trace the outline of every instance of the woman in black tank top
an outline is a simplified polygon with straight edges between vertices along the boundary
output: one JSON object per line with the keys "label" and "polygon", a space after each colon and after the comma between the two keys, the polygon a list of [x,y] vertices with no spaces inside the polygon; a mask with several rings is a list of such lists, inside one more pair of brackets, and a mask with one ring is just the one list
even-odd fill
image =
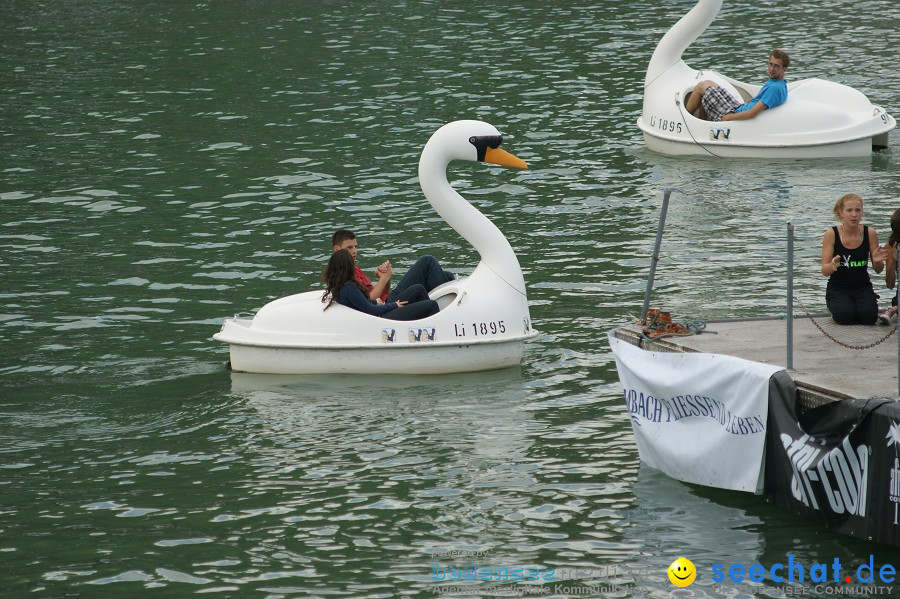
{"label": "woman in black tank top", "polygon": [[825,230],[822,245],[822,274],[829,277],[826,292],[826,303],[834,321],[839,324],[874,324],[878,316],[877,297],[874,292],[868,272],[869,255],[876,273],[882,272],[884,265],[884,251],[879,247],[876,232],[861,223],[863,212],[863,200],[858,194],[847,194],[835,202],[834,213],[842,225]]}

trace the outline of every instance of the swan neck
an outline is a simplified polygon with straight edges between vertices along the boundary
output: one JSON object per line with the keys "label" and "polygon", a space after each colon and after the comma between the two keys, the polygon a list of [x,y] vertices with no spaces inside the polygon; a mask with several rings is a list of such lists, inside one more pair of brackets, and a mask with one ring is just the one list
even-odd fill
{"label": "swan neck", "polygon": [[454,190],[447,179],[446,172],[449,162],[440,152],[430,152],[427,144],[419,163],[419,181],[425,196],[438,214],[458,233],[471,244],[479,254],[483,263],[505,281],[524,295],[525,291],[524,279],[518,260],[512,248],[506,238],[492,222]]}
{"label": "swan neck", "polygon": [[645,79],[645,88],[672,66],[681,61],[683,53],[709,26],[715,19],[721,7],[723,0],[699,0],[695,6],[672,27],[663,37],[658,44],[649,63]]}

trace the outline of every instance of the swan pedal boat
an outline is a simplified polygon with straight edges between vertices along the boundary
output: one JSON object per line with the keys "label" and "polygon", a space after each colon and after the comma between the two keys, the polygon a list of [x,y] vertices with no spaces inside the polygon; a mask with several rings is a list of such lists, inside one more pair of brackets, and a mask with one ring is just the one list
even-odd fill
{"label": "swan pedal boat", "polygon": [[419,181],[425,195],[438,214],[479,252],[481,260],[470,276],[455,279],[432,290],[429,295],[441,308],[437,314],[417,321],[396,321],[370,315],[336,303],[324,311],[323,290],[309,291],[274,300],[261,308],[252,318],[237,316],[225,320],[214,339],[230,344],[230,365],[233,371],[278,374],[350,373],[361,374],[430,374],[480,371],[517,365],[521,361],[525,342],[539,333],[532,328],[521,265],[507,240],[495,225],[454,190],[446,179],[446,167],[454,159],[526,168],[525,162],[499,148],[503,136],[490,123],[468,120],[446,124],[434,133],[423,149],[419,164]]}
{"label": "swan pedal boat", "polygon": [[702,80],[712,80],[743,102],[749,101],[763,86],[743,83],[712,70],[697,70],[687,66],[681,57],[685,49],[703,33],[717,16],[723,0],[699,0],[695,6],[664,35],[652,55],[645,77],[643,111],[637,122],[649,150],[668,155],[701,155],[723,157],[769,158],[814,158],[870,156],[873,150],[888,147],[888,133],[896,127],[896,120],[880,106],[873,105],[863,93],[846,85],[816,78],[788,82],[788,99],[784,104],[764,111],[753,119],[742,121],[714,122],[700,119],[687,112],[684,105],[694,86]]}

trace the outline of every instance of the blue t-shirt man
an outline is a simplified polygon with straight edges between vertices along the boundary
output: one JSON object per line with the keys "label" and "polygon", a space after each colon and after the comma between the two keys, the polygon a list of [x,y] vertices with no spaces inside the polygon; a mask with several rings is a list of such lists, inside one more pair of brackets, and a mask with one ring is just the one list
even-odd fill
{"label": "blue t-shirt man", "polygon": [[769,79],[755,96],[750,101],[734,110],[738,113],[743,112],[753,108],[757,103],[762,102],[766,108],[773,108],[782,104],[787,100],[787,83],[782,79]]}
{"label": "blue t-shirt man", "polygon": [[729,112],[721,116],[722,121],[744,120],[753,118],[765,110],[783,104],[787,98],[787,86],[784,80],[785,73],[791,60],[786,53],[777,49],[770,52],[767,68],[768,80],[757,95],[747,103],[735,108],[733,112]]}
{"label": "blue t-shirt man", "polygon": [[685,107],[688,113],[695,114],[701,119],[715,121],[727,121],[752,119],[765,110],[783,104],[787,98],[787,86],[784,78],[791,59],[781,48],[770,51],[767,68],[768,80],[753,99],[743,104],[713,80],[699,81],[685,100]]}

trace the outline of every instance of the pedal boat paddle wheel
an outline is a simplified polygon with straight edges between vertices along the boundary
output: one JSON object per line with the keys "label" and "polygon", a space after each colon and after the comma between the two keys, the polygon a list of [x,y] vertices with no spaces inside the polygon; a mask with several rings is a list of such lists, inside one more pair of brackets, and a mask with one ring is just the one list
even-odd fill
{"label": "pedal boat paddle wheel", "polygon": [[863,93],[845,85],[816,78],[791,81],[788,73],[788,99],[784,104],[764,111],[755,118],[744,121],[712,122],[699,119],[685,111],[685,99],[699,80],[712,80],[728,90],[735,98],[746,102],[756,95],[761,86],[740,82],[712,70],[696,70],[686,65],[682,58],[684,50],[703,33],[716,17],[723,0],[699,0],[696,5],[667,32],[656,47],[646,72],[642,115],[636,120],[648,149],[667,155],[710,155],[722,157],[772,158],[776,157],[799,158],[868,156],[872,150],[888,146],[888,134],[896,125],[896,120],[881,107],[873,105]]}
{"label": "pedal boat paddle wheel", "polygon": [[494,126],[480,121],[464,120],[446,124],[435,132],[424,147],[419,163],[419,181],[425,196],[437,213],[479,252],[481,260],[470,276],[457,278],[434,289],[429,294],[441,306],[438,314],[416,321],[396,321],[377,317],[337,304],[323,311],[322,289],[279,298],[263,306],[252,318],[227,318],[215,339],[229,344],[231,369],[244,372],[287,374],[336,373],[419,374],[467,372],[500,368],[520,364],[525,342],[537,335],[531,324],[524,278],[515,252],[497,227],[450,186],[445,171],[452,160],[476,161],[527,169],[526,162],[499,148],[503,138]]}

